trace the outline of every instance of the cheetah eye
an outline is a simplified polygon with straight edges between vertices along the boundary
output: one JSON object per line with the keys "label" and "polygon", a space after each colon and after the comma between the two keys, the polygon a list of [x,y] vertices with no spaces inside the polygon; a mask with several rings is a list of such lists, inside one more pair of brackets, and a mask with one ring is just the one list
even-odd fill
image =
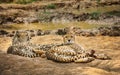
{"label": "cheetah eye", "polygon": [[66,35],[65,38],[68,38]]}
{"label": "cheetah eye", "polygon": [[26,36],[28,36],[27,32],[25,35]]}
{"label": "cheetah eye", "polygon": [[73,38],[73,36],[70,37]]}
{"label": "cheetah eye", "polygon": [[19,38],[21,36],[18,35],[17,37]]}

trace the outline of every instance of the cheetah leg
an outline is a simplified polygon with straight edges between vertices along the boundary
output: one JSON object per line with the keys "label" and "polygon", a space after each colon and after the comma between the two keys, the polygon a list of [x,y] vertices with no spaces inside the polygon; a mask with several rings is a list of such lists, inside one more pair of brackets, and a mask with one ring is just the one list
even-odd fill
{"label": "cheetah leg", "polygon": [[92,58],[88,53],[80,53],[82,54],[78,54],[77,53],[76,58],[74,62],[79,63],[85,63],[90,62],[94,60],[93,56]]}
{"label": "cheetah leg", "polygon": [[45,54],[45,51],[41,50],[33,50],[33,51],[41,56],[41,55]]}
{"label": "cheetah leg", "polygon": [[21,56],[33,58],[39,56],[39,54],[35,53],[33,49],[28,47],[29,46],[24,47],[26,46],[10,46],[7,51],[8,54],[12,54]]}
{"label": "cheetah leg", "polygon": [[74,61],[74,62],[79,63],[87,63],[93,61],[95,59],[92,57],[86,57],[84,58],[80,58]]}
{"label": "cheetah leg", "polygon": [[94,56],[96,59],[107,60],[111,59],[108,55],[104,54],[94,54]]}

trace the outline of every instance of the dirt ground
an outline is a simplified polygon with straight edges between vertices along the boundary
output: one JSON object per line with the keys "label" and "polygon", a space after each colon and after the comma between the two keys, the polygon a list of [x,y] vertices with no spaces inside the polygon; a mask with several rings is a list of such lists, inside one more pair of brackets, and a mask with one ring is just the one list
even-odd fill
{"label": "dirt ground", "polygon": [[[104,53],[111,57],[113,59],[109,60],[97,60],[97,59],[89,63],[60,63],[49,60],[48,60],[45,58],[39,58],[41,57],[33,58],[29,58],[15,55],[9,54],[6,53],[7,49],[11,44],[11,38],[9,37],[0,37],[0,75],[108,75],[106,74],[113,75],[120,75],[120,37],[116,37],[102,36],[90,37],[76,36],[76,41],[77,43],[82,45],[85,49],[93,49],[97,52],[100,53]],[[39,36],[33,37],[31,42],[36,43],[42,44],[55,43],[61,43],[62,41],[62,36],[54,35],[46,35],[44,36]]]}

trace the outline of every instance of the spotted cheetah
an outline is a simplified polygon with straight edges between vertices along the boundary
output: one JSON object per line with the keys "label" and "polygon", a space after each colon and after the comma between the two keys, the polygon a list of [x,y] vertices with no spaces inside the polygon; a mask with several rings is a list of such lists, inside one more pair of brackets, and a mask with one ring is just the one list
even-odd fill
{"label": "spotted cheetah", "polygon": [[34,44],[30,43],[31,36],[28,35],[30,34],[26,31],[20,30],[22,31],[16,31],[14,36],[12,40],[12,46],[9,47],[7,51],[8,54],[13,54],[27,57],[37,57],[44,53],[42,50],[40,54],[40,50],[39,53],[36,53],[35,50],[39,49],[37,47],[39,46],[35,45],[32,45]]}
{"label": "spotted cheetah", "polygon": [[95,58],[100,59],[109,59],[109,57],[107,55],[103,54],[96,54],[94,50],[89,50],[89,51],[84,49],[83,47],[75,43],[75,35],[73,33],[69,33],[67,34],[63,37],[63,41],[64,41],[63,45],[54,47],[47,51],[46,50],[46,55],[47,59],[48,59],[59,62],[80,62],[80,63],[84,62],[82,63],[86,62],[90,62],[94,60]]}

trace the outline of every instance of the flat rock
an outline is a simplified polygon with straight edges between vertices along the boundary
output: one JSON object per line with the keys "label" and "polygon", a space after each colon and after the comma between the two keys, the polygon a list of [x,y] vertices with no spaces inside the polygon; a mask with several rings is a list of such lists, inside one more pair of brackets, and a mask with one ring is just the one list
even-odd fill
{"label": "flat rock", "polygon": [[[111,75],[115,75],[113,74],[118,75],[119,73],[120,65],[119,63],[119,66],[117,62],[120,62],[118,61],[115,62],[117,63],[113,63],[109,60],[105,61],[103,59],[102,61],[100,60],[96,61],[98,60],[88,63],[60,63],[49,60],[48,60],[45,58],[41,58],[39,57],[35,58],[31,58],[23,57],[15,55],[7,54],[1,51],[0,54],[0,75],[92,75],[90,74],[95,75],[104,75],[108,74]],[[107,63],[109,63],[107,67],[105,68],[104,69],[104,65]],[[112,66],[115,65],[114,67]]]}

